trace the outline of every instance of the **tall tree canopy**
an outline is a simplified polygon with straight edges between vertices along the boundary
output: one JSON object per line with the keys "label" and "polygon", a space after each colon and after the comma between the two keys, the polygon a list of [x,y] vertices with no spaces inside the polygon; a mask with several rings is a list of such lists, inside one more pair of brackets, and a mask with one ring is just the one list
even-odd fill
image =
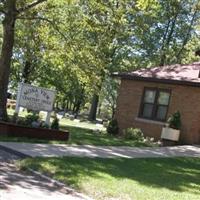
{"label": "tall tree canopy", "polygon": [[40,4],[46,1],[46,0],[29,1],[27,0],[22,1],[10,0],[2,0],[0,3],[0,10],[2,22],[3,32],[2,41],[2,45],[0,59],[0,120],[5,120],[7,117],[6,106],[8,85],[10,72],[11,60],[13,53],[14,40],[15,32],[15,27],[16,19],[22,15],[23,16],[24,14]]}
{"label": "tall tree canopy", "polygon": [[129,0],[108,0],[92,1],[78,0],[23,0],[19,1],[13,0],[0,1],[0,19],[2,23],[2,28],[0,32],[2,47],[0,61],[0,119],[6,119],[6,95],[8,84],[10,88],[16,88],[18,82],[22,81],[46,87],[52,87],[58,91],[57,102],[64,108],[73,110],[77,113],[85,103],[93,99],[93,104],[90,114],[91,119],[95,119],[98,103],[102,104],[110,105],[111,110],[114,110],[115,105],[117,84],[108,76],[115,71],[125,71],[134,69],[140,67],[145,67],[175,63],[184,63],[198,60],[194,53],[200,46],[200,39],[199,22],[200,16],[198,0],[188,0],[184,1],[178,0],[139,0],[135,1]]}

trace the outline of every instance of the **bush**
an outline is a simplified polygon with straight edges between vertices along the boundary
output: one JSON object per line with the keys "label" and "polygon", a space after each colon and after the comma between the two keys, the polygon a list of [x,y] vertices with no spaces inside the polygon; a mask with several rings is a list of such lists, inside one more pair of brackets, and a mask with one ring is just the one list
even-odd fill
{"label": "bush", "polygon": [[[152,145],[154,142],[154,138],[152,137],[145,137],[143,141],[145,144]],[[158,141],[157,143],[159,143]]]}
{"label": "bush", "polygon": [[41,118],[38,114],[34,113],[32,114],[28,114],[24,119],[19,117],[18,118],[16,112],[13,116],[12,121],[13,122],[19,125],[26,126],[26,127],[39,128],[49,128],[49,125],[45,123],[45,122],[41,120]]}
{"label": "bush", "polygon": [[25,117],[25,125],[30,126],[31,127],[34,121],[35,122],[39,122],[40,118],[39,115],[34,113],[35,114],[30,114]]}
{"label": "bush", "polygon": [[16,105],[14,104],[12,104],[11,107],[14,111],[16,107]]}
{"label": "bush", "polygon": [[56,112],[54,111],[52,112],[51,113],[51,118],[55,119],[57,116],[56,117]]}
{"label": "bush", "polygon": [[42,128],[47,128],[48,130],[49,126],[47,123],[43,122],[40,124],[41,129]]}
{"label": "bush", "polygon": [[104,120],[103,122],[103,126],[106,127],[108,127],[109,123],[108,121]]}
{"label": "bush", "polygon": [[119,130],[118,125],[118,123],[116,119],[114,119],[110,121],[107,128],[107,133],[111,135],[117,135]]}
{"label": "bush", "polygon": [[56,117],[55,117],[51,125],[51,129],[59,130],[59,119]]}
{"label": "bush", "polygon": [[181,116],[179,111],[176,112],[170,116],[167,122],[169,123],[169,127],[172,128],[179,130],[180,130],[181,126]]}
{"label": "bush", "polygon": [[11,120],[13,123],[17,123],[18,117],[18,113],[15,112],[12,117],[12,120]]}
{"label": "bush", "polygon": [[125,139],[132,140],[142,141],[144,140],[144,136],[142,131],[140,130],[142,129],[136,128],[128,128],[123,131]]}

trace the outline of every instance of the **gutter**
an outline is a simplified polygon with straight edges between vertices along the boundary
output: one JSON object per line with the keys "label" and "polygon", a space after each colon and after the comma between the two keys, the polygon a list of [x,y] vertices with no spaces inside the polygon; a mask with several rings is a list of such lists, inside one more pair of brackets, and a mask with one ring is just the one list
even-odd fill
{"label": "gutter", "polygon": [[195,82],[180,80],[166,79],[151,77],[147,77],[135,76],[128,74],[122,73],[118,74],[120,73],[113,73],[111,76],[115,78],[121,78],[123,80],[127,80],[142,81],[158,83],[170,84],[177,85],[187,86],[196,87],[200,87],[200,82]]}

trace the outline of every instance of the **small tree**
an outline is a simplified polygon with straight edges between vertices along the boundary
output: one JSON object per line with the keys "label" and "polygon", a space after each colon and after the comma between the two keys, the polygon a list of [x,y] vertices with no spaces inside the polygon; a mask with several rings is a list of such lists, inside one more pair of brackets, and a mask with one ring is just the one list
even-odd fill
{"label": "small tree", "polygon": [[59,130],[59,119],[56,117],[55,117],[51,125],[51,129]]}
{"label": "small tree", "polygon": [[169,127],[179,130],[181,127],[181,116],[179,111],[176,112],[170,116],[168,120],[169,126]]}
{"label": "small tree", "polygon": [[119,130],[118,123],[116,119],[114,119],[110,121],[108,126],[107,129],[107,133],[111,135],[117,135]]}

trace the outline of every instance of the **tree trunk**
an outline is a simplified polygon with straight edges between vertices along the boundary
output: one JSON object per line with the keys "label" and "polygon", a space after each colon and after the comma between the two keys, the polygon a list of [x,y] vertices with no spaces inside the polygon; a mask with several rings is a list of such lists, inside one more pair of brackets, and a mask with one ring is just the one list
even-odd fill
{"label": "tree trunk", "polygon": [[190,38],[193,24],[194,24],[197,12],[197,10],[195,10],[195,11],[190,22],[189,29],[188,27],[187,33],[184,40],[182,44],[182,46],[178,52],[176,56],[176,61],[177,63],[181,63],[181,57],[180,59],[182,52],[187,44]]}
{"label": "tree trunk", "polygon": [[27,60],[25,62],[24,68],[22,74],[22,79],[24,82],[25,83],[30,83],[30,79],[31,69],[32,65],[31,67],[31,62]]}
{"label": "tree trunk", "polygon": [[112,108],[112,116],[111,116],[113,120],[115,116],[116,107],[113,105]]}
{"label": "tree trunk", "polygon": [[77,116],[79,114],[81,106],[81,102],[79,102],[76,106],[75,112]]}
{"label": "tree trunk", "polygon": [[75,102],[75,107],[74,111],[73,111],[76,117],[77,117],[80,111],[81,106],[82,102],[82,99],[78,99],[76,103]]}
{"label": "tree trunk", "polygon": [[101,112],[101,104],[100,102],[98,112],[98,116],[100,116]]}
{"label": "tree trunk", "polygon": [[69,101],[67,99],[66,105],[66,109],[68,112],[69,108]]}
{"label": "tree trunk", "polygon": [[14,32],[16,17],[16,0],[10,0],[5,2],[5,6],[6,12],[3,22],[3,40],[1,52],[0,61],[0,120],[6,120],[7,118],[6,104],[7,100],[7,92],[9,80],[10,69],[12,54],[14,42]]}
{"label": "tree trunk", "polygon": [[96,94],[95,93],[92,100],[92,104],[90,109],[89,118],[87,118],[91,121],[92,121],[96,120],[97,106],[98,108],[99,96]]}
{"label": "tree trunk", "polygon": [[[175,28],[178,15],[178,13],[177,13],[172,20],[169,20],[167,25],[166,34],[164,34],[163,43],[163,45],[161,51],[161,57],[159,66],[164,66],[166,63],[166,54],[169,48],[171,40],[173,39],[173,35]],[[169,29],[170,27],[170,31]]]}
{"label": "tree trunk", "polygon": [[73,102],[73,106],[72,111],[74,115],[76,108],[76,104],[74,103]]}
{"label": "tree trunk", "polygon": [[65,110],[66,106],[66,101],[64,97],[62,100],[62,110]]}

